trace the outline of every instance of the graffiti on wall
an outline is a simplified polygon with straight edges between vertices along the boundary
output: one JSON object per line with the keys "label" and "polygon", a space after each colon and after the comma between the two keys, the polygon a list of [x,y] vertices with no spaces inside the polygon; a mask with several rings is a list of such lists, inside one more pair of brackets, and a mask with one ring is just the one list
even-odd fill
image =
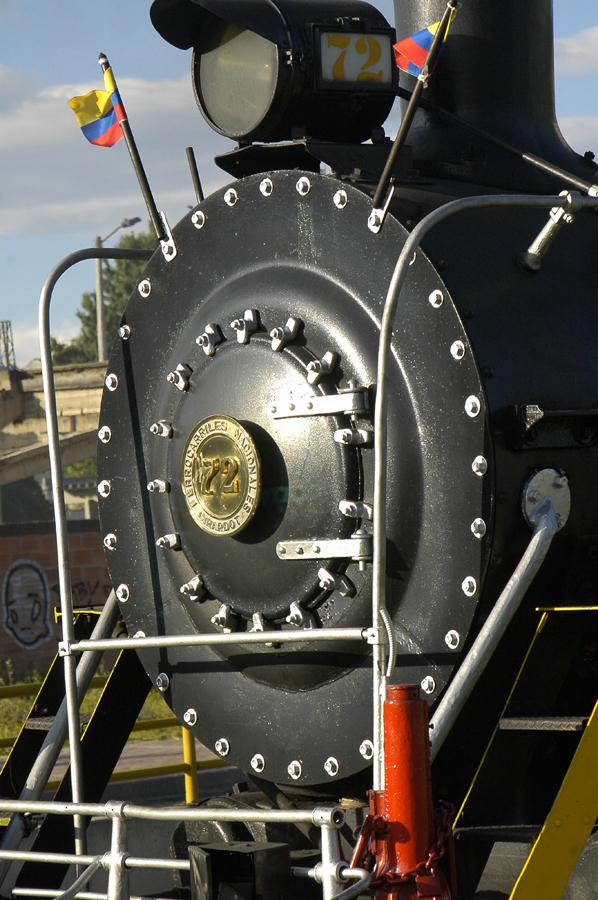
{"label": "graffiti on wall", "polygon": [[36,561],[23,559],[13,562],[6,572],[3,580],[1,600],[2,606],[2,618],[4,629],[22,648],[31,649],[50,638],[50,590],[45,572]]}

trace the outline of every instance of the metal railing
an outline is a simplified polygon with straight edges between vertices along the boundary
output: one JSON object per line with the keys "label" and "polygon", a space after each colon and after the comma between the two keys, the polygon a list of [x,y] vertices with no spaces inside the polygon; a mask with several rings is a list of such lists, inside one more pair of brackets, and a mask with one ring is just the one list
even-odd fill
{"label": "metal railing", "polygon": [[[340,810],[328,809],[269,811],[248,810],[150,809],[127,804],[102,806],[82,803],[82,788],[78,696],[75,653],[112,649],[237,644],[326,642],[340,638],[367,642],[372,645],[372,686],[374,762],[373,783],[375,791],[384,789],[383,704],[387,678],[387,647],[393,647],[392,626],[386,610],[386,515],[388,368],[394,316],[410,262],[431,228],[451,216],[464,211],[504,207],[539,208],[598,206],[598,201],[575,194],[564,197],[525,195],[497,195],[470,197],[454,201],[428,214],[410,233],[399,255],[386,297],[380,331],[375,412],[375,448],[372,617],[370,627],[289,632],[198,635],[160,635],[122,639],[103,638],[75,641],[72,624],[72,603],[66,523],[54,383],[50,346],[49,309],[54,286],[63,273],[80,261],[101,258],[148,259],[144,251],[89,249],[69,255],[52,271],[41,292],[39,312],[41,352],[57,540],[62,632],[59,650],[64,660],[73,804],[65,804],[18,801],[3,802],[4,808],[18,813],[34,811],[74,816],[76,856],[87,860],[82,815],[104,815],[113,819],[112,848],[100,864],[109,871],[108,900],[126,896],[126,857],[124,819],[136,817],[158,820],[310,822],[321,826],[322,862],[308,873],[322,884],[324,900],[354,896],[361,891],[370,874],[352,871],[340,860],[337,829],[344,816]],[[451,705],[451,722],[459,713],[471,683],[468,678]],[[357,879],[357,884],[343,889],[343,880]],[[436,728],[443,729],[445,724],[436,714]]]}

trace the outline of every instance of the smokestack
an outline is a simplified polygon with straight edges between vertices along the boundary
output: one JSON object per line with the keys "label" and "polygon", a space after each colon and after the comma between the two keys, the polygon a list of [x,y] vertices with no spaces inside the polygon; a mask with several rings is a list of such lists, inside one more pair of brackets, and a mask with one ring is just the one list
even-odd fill
{"label": "smokestack", "polygon": [[[552,0],[463,0],[435,73],[424,95],[426,99],[522,150],[539,156],[590,181],[596,178],[596,166],[573,151],[566,143],[556,122],[554,90],[554,53]],[[553,177],[543,175],[457,126],[448,125],[439,116],[421,111],[416,119],[408,140],[424,172],[517,189],[553,191],[560,187]],[[394,0],[398,40],[441,18],[447,0]],[[401,86],[412,90],[414,79],[401,72]]]}

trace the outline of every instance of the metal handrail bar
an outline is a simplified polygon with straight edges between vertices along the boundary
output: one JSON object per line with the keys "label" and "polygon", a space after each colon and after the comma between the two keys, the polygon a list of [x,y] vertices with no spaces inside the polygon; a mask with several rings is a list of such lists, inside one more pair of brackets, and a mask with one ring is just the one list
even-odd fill
{"label": "metal handrail bar", "polygon": [[2,811],[62,815],[71,816],[75,815],[108,818],[115,818],[156,821],[235,822],[308,824],[340,828],[345,818],[343,811],[338,807],[315,807],[303,810],[297,809],[276,809],[272,810],[254,809],[228,809],[176,807],[154,807],[135,804],[128,802],[87,803],[54,801],[25,801],[0,798],[0,807]]}
{"label": "metal handrail bar", "polygon": [[[105,855],[79,855],[73,854],[33,851],[14,851],[0,851],[0,859],[12,861],[35,862],[50,864],[83,865],[90,865]],[[144,868],[188,871],[190,867],[190,861],[173,859],[136,857],[126,855],[124,864],[127,868],[134,869]]]}
{"label": "metal handrail bar", "polygon": [[341,627],[291,631],[273,631],[213,634],[136,636],[125,638],[113,638],[98,640],[90,639],[59,643],[60,654],[75,653],[90,649],[103,650],[116,650],[194,646],[212,646],[238,644],[287,643],[300,642],[321,642],[341,640],[370,641],[370,628]]}
{"label": "metal handrail bar", "polygon": [[[16,887],[12,889],[12,897],[21,897],[60,898],[63,894],[62,890],[57,890],[38,888]],[[79,891],[73,896],[78,900],[109,900],[107,893],[87,891]],[[133,895],[129,895],[128,900],[147,900],[147,896]],[[158,897],[153,900],[162,900]]]}
{"label": "metal handrail bar", "polygon": [[[50,272],[41,290],[39,301],[39,320],[40,354],[44,395],[57,548],[57,557],[63,642],[71,642],[74,637],[72,590],[63,477],[60,449],[56,393],[51,348],[50,325],[50,305],[54,288],[59,279],[67,270],[80,261],[94,259],[127,259],[148,260],[153,253],[147,251],[100,248],[88,248],[68,255]],[[72,796],[75,801],[83,798],[83,782],[79,711],[76,676],[76,659],[70,654],[64,657],[65,691],[69,744]],[[74,823],[76,852],[84,854],[86,847],[85,826],[82,820],[75,818]]]}
{"label": "metal handrail bar", "polygon": [[463,212],[483,209],[512,207],[529,208],[567,207],[574,211],[581,208],[598,208],[598,199],[572,192],[566,196],[496,194],[461,198],[447,203],[431,212],[422,219],[408,236],[395,265],[385,300],[380,328],[377,367],[374,431],[376,438],[374,445],[373,575],[372,595],[373,661],[373,786],[374,790],[384,790],[383,706],[386,684],[385,645],[380,636],[384,628],[381,612],[386,606],[386,517],[388,450],[388,424],[387,419],[389,388],[387,375],[391,357],[391,345],[395,316],[401,291],[407,279],[410,264],[421,243],[431,229],[453,215]]}

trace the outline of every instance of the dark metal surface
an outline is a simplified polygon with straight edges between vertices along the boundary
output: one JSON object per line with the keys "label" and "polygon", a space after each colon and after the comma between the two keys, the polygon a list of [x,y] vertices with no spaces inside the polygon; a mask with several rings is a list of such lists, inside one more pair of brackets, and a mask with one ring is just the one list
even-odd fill
{"label": "dark metal surface", "polygon": [[[317,562],[285,562],[274,557],[277,540],[342,536],[352,525],[337,510],[341,499],[372,499],[372,449],[345,448],[333,442],[334,419],[271,419],[271,398],[291,388],[305,391],[305,363],[331,349],[340,354],[340,365],[315,391],[335,391],[351,380],[370,386],[375,380],[378,322],[390,272],[406,232],[391,218],[379,236],[368,231],[369,198],[349,186],[311,173],[311,191],[302,198],[295,187],[302,172],[272,172],[273,194],[263,197],[258,176],[237,183],[238,203],[229,208],[220,191],[204,202],[205,226],[196,230],[188,216],[174,231],[179,255],[171,265],[155,255],[146,273],[152,285],[150,297],[133,296],[125,315],[132,339],[117,346],[108,368],[119,377],[119,390],[105,393],[100,422],[112,428],[112,441],[99,445],[99,477],[112,481],[112,494],[101,503],[102,530],[117,534],[117,548],[108,554],[113,582],[130,584],[132,598],[122,605],[130,632],[181,634],[192,630],[209,631],[222,593],[246,615],[258,606],[272,617],[294,600],[312,605],[322,625],[370,625],[370,577],[351,563],[346,573],[356,587],[355,597],[313,593]],[[411,269],[393,346],[390,436],[394,452],[389,482],[389,605],[397,630],[398,664],[394,680],[414,682],[432,673],[439,692],[457,657],[444,642],[450,628],[466,636],[477,599],[465,598],[460,584],[467,574],[480,580],[482,543],[469,530],[472,520],[489,512],[482,508],[482,480],[472,472],[471,461],[484,450],[484,415],[472,419],[463,412],[466,397],[481,392],[477,368],[447,292],[440,310],[428,303],[429,293],[444,286],[420,252]],[[371,669],[360,648],[335,645],[320,653],[301,645],[294,649],[231,650],[227,655],[203,648],[143,653],[151,677],[165,671],[172,678],[167,698],[180,716],[189,706],[198,709],[197,732],[208,746],[222,736],[231,741],[230,757],[248,771],[254,753],[265,755],[267,779],[290,783],[286,768],[293,758],[304,762],[298,785],[324,782],[323,763],[331,754],[339,760],[339,779],[365,767],[358,745],[371,735]],[[261,441],[276,506],[236,538],[215,538],[192,529],[180,504],[180,455],[189,427],[213,413],[233,415]],[[300,338],[278,355],[271,350],[266,333],[291,315],[304,321]],[[249,308],[259,309],[262,328],[246,345],[238,344],[229,323]],[[193,341],[212,322],[220,324],[226,339],[209,359]],[[185,600],[178,590],[198,569],[205,580],[209,598],[202,603]],[[166,382],[166,374],[181,362],[192,368],[189,391],[182,394]],[[181,532],[182,551],[161,551],[154,546],[159,534]],[[171,441],[151,435],[148,426],[161,418],[174,422],[176,435]],[[147,480],[164,476],[172,483],[171,493],[147,496]],[[348,195],[348,206],[338,210],[332,198],[341,185]],[[450,346],[463,339],[467,352],[459,362],[451,356]]]}
{"label": "dark metal surface", "polygon": [[[437,73],[426,93],[428,100],[527,152],[543,158],[586,180],[596,181],[598,171],[592,160],[584,160],[566,144],[556,122],[554,94],[554,58],[552,0],[508,0],[498,3],[486,1],[461,4],[439,64]],[[522,190],[550,191],[556,189],[554,178],[532,169],[481,139],[473,139],[461,126],[449,126],[434,113],[421,110],[409,137],[416,159],[423,163],[425,171],[454,178],[458,177],[477,184],[490,184]],[[395,0],[396,29],[399,40],[441,18],[446,0]],[[414,78],[401,72],[401,85],[412,91]]]}

